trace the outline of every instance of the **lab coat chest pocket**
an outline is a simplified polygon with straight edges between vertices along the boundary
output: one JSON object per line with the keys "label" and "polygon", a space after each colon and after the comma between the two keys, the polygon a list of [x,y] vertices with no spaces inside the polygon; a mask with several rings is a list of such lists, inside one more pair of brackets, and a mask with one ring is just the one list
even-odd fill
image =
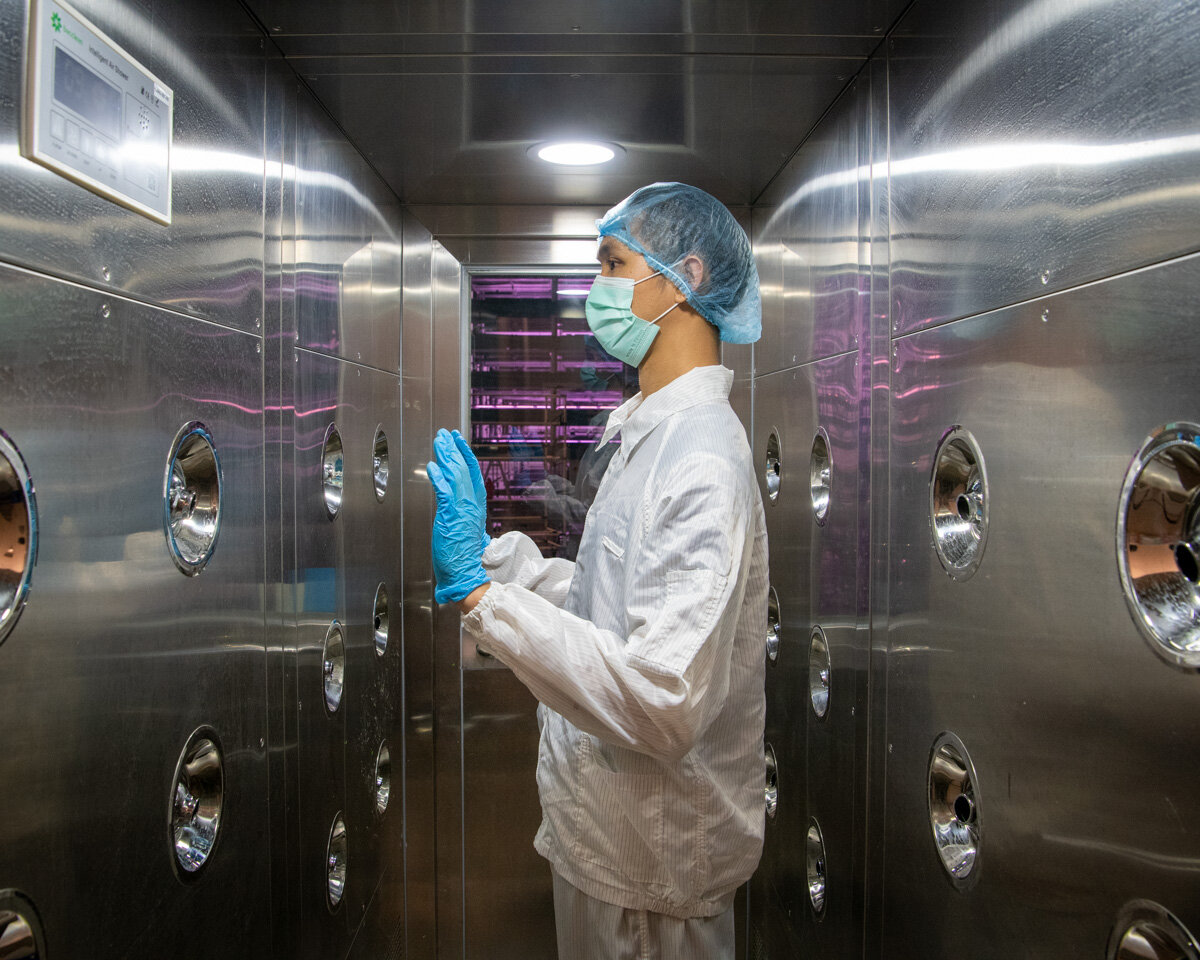
{"label": "lab coat chest pocket", "polygon": [[[594,506],[588,517],[590,555],[597,577],[607,586],[624,581],[624,571],[630,560],[632,518],[637,506],[637,497],[630,495],[611,496]],[[585,550],[581,544],[581,553]]]}

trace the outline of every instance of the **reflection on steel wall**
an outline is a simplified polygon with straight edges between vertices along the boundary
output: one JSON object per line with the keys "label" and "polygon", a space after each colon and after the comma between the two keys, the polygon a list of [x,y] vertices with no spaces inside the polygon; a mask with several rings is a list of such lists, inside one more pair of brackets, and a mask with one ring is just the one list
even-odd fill
{"label": "reflection on steel wall", "polygon": [[[0,121],[7,158],[0,168],[0,294],[6,324],[0,383],[0,722],[10,735],[0,759],[0,914],[5,953],[35,948],[48,957],[188,956],[395,957],[427,953],[406,943],[405,805],[431,816],[432,795],[405,789],[419,751],[406,751],[404,678],[432,670],[428,631],[405,660],[406,579],[402,501],[415,487],[402,438],[401,321],[429,328],[428,232],[424,234],[424,301],[404,295],[422,286],[420,228],[405,230],[395,198],[339,134],[235,3],[144,5],[92,0],[80,8],[175,90],[174,223],[162,228],[20,158],[17,152],[21,55],[15,40],[0,57]],[[9,3],[0,14],[6,37],[22,36],[23,5]],[[413,536],[427,537],[428,503],[421,499]],[[412,400],[429,410],[429,385]]]}
{"label": "reflection on steel wall", "polygon": [[[1200,278],[1196,224],[1200,5],[1190,0],[1151,4],[1106,0],[1071,4],[1029,0],[942,4],[920,1],[762,199],[754,221],[763,281],[765,334],[754,354],[752,417],[755,453],[778,500],[768,506],[780,637],[767,677],[774,808],[762,866],[751,887],[750,957],[1066,956],[1119,958],[1197,956],[1200,850],[1195,839],[1200,751],[1187,719],[1197,704],[1200,452],[1191,330]],[[812,432],[824,425],[831,454],[829,517],[821,526],[809,504],[823,474],[809,458]],[[858,512],[844,532],[834,526],[840,504]],[[848,506],[838,451],[855,476]]]}

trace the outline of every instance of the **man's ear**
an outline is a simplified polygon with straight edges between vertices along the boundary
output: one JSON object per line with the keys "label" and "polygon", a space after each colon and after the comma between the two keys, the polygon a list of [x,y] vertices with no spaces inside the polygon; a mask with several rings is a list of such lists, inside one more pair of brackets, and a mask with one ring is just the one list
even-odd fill
{"label": "man's ear", "polygon": [[[694,255],[688,255],[681,263],[678,273],[687,283],[691,290],[695,291],[701,284],[704,278],[704,265],[700,258]],[[679,303],[687,298],[682,292],[678,292],[677,299]]]}

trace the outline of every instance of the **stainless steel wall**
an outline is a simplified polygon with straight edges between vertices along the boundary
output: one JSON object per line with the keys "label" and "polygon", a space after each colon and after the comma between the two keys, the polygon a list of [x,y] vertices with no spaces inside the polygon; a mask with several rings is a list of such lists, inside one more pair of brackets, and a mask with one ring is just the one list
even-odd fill
{"label": "stainless steel wall", "polygon": [[[754,238],[764,295],[764,332],[753,352],[752,444],[761,468],[771,554],[772,586],[778,599],[778,648],[768,663],[766,744],[777,766],[777,807],[768,820],[762,865],[750,886],[749,956],[852,956],[861,951],[861,891],[864,885],[865,759],[868,730],[867,513],[864,421],[869,415],[869,303],[871,279],[868,162],[871,82],[866,74],[851,84],[754,210]],[[825,661],[813,658],[813,649],[824,650]]]}
{"label": "stainless steel wall", "polygon": [[[0,722],[7,734],[0,761],[0,884],[30,897],[42,920],[49,956],[196,956],[271,950],[271,929],[262,912],[270,895],[264,637],[261,589],[263,562],[261,340],[247,333],[13,267],[0,267],[0,300],[5,306],[2,429],[20,450],[36,488],[40,535],[28,606],[0,649]],[[214,554],[199,577],[183,576],[169,557],[163,521],[163,478],[175,434],[191,421],[202,421],[211,434],[222,471],[221,526]],[[224,758],[225,804],[216,846],[202,872],[193,878],[176,870],[168,821],[176,762],[190,734],[202,725],[214,731]],[[221,917],[220,924],[196,924],[196,916]]]}
{"label": "stainless steel wall", "polygon": [[[1198,701],[1197,675],[1156,655],[1131,616],[1122,589],[1118,512],[1127,471],[1147,436],[1167,423],[1197,420],[1196,352],[1184,334],[1197,293],[1200,4],[1000,0],[936,4],[919,0],[754,208],[754,239],[764,286],[764,336],[750,357],[731,355],[754,372],[747,424],[761,465],[775,430],[783,462],[778,500],[769,506],[773,580],[782,616],[779,658],[768,670],[768,739],[778,760],[778,806],[750,897],[750,957],[1114,957],[1139,899],[1159,904],[1194,934],[1200,927],[1200,848],[1194,838],[1197,742],[1185,720]],[[951,576],[935,552],[930,500],[939,443],[956,426],[971,432],[986,472],[986,538],[976,570]],[[973,809],[963,803],[942,829],[978,841],[972,870],[955,881],[942,865],[931,819],[930,781],[935,741],[956,734],[973,768]],[[824,527],[813,522],[808,484],[809,446],[817,425],[826,425],[833,456],[831,509]],[[819,721],[810,707],[810,632],[819,624],[830,641],[829,714]],[[824,836],[824,915],[812,910],[804,831],[815,818]],[[956,529],[978,538],[983,507],[975,503]],[[1159,946],[1145,956],[1194,956]],[[1181,609],[1198,609],[1185,587]]]}
{"label": "stainless steel wall", "polygon": [[[5,345],[0,354],[0,430],[21,454],[36,489],[39,538],[28,605],[0,645],[0,723],[11,735],[0,759],[0,909],[12,907],[15,890],[43,929],[47,957],[420,957],[434,954],[434,819],[428,526],[432,508],[422,468],[431,437],[409,413],[433,405],[428,360],[419,349],[431,329],[429,233],[411,219],[235,3],[135,3],[81,0],[80,9],[175,89],[174,223],[162,228],[24,160],[18,150],[24,4],[0,8],[0,31],[10,39],[0,57],[0,302],[4,303]],[[208,429],[220,466],[221,512],[214,553],[198,576],[185,576],[171,560],[164,523],[164,479],[175,434],[193,420]],[[177,760],[196,729],[207,729],[222,752],[224,797],[216,843],[203,869],[191,875],[176,866],[169,825]],[[332,909],[327,894],[327,843],[336,816],[345,822],[348,866],[342,900]],[[323,494],[322,444],[332,423],[342,439],[340,510],[331,518]],[[325,637],[335,621],[345,642],[338,708],[325,705]],[[390,753],[387,805],[381,811],[380,745]],[[388,483],[380,490],[380,437],[386,437]]]}

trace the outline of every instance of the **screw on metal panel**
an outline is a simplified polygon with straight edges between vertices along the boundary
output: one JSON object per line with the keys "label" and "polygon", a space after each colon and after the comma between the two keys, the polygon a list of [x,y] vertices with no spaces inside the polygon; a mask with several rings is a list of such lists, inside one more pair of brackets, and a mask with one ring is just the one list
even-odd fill
{"label": "screw on metal panel", "polygon": [[361,352],[356,352],[356,359],[361,362],[362,356]]}
{"label": "screw on metal panel", "polygon": [[110,281],[111,277],[110,269],[106,266],[101,268],[101,273],[103,280],[107,282]]}
{"label": "screw on metal panel", "polygon": [[101,306],[100,311],[102,317],[106,319],[111,316],[111,310],[110,306],[108,302],[104,302]]}
{"label": "screw on metal panel", "polygon": [[261,343],[257,341],[255,343],[255,350],[256,354],[261,354]]}
{"label": "screw on metal panel", "polygon": [[257,315],[254,319],[254,325],[256,329],[261,328],[261,319]]}
{"label": "screw on metal panel", "polygon": [[294,361],[295,363],[299,363],[299,354],[298,350],[294,349]]}
{"label": "screw on metal panel", "polygon": [[1041,319],[1044,323],[1049,321],[1050,316],[1050,312],[1047,308],[1042,311],[1041,315]]}
{"label": "screw on metal panel", "polygon": [[1050,278],[1050,272],[1047,270],[1043,270],[1040,275],[1040,280],[1043,285],[1048,285]]}

